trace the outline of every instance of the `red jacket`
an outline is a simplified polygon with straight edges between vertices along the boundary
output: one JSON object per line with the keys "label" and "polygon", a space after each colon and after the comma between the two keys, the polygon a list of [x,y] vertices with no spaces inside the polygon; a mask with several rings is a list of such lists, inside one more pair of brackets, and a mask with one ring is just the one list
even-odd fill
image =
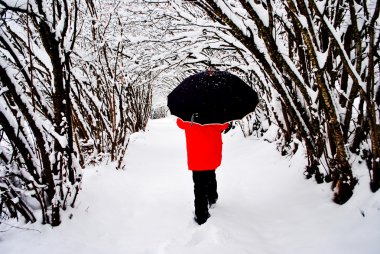
{"label": "red jacket", "polygon": [[178,118],[177,123],[178,127],[185,130],[187,151],[188,163],[189,170],[199,171],[208,170],[215,170],[221,164],[222,156],[222,141],[221,132],[228,127],[228,123],[224,124],[214,124],[202,125],[195,123],[186,122]]}

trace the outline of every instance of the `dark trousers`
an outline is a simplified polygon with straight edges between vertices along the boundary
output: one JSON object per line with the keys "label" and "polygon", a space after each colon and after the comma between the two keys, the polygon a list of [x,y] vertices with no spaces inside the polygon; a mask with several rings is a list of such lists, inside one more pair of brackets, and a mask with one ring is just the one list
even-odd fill
{"label": "dark trousers", "polygon": [[208,170],[206,171],[193,171],[194,190],[195,200],[194,199],[195,213],[196,217],[200,218],[204,218],[209,216],[208,210],[208,206],[214,204],[218,198],[217,187],[216,177],[215,170]]}

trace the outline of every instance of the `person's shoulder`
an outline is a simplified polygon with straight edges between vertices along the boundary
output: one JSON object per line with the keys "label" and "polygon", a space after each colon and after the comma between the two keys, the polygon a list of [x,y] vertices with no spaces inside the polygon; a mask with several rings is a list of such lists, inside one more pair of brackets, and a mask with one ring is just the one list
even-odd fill
{"label": "person's shoulder", "polygon": [[184,122],[181,118],[177,118],[177,121],[176,122],[179,128],[184,129],[186,129],[189,125],[189,123],[185,121]]}
{"label": "person's shoulder", "polygon": [[229,127],[231,123],[229,122],[222,124],[221,128],[224,130],[225,129]]}
{"label": "person's shoulder", "polygon": [[216,124],[213,124],[212,126],[221,130],[222,130],[226,129],[229,125],[229,123],[219,124],[220,123]]}
{"label": "person's shoulder", "polygon": [[183,121],[179,118],[177,118],[176,123],[179,128],[183,129]]}
{"label": "person's shoulder", "polygon": [[209,124],[205,125],[206,128],[211,129],[215,131],[221,132],[222,131],[228,127],[228,123],[226,124],[222,124],[217,123],[213,124]]}

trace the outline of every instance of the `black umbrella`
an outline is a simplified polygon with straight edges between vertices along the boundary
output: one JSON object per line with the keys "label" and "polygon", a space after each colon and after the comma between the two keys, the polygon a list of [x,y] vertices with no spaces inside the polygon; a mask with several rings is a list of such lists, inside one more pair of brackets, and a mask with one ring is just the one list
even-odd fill
{"label": "black umbrella", "polygon": [[206,71],[188,77],[179,84],[168,96],[168,104],[171,114],[175,115],[185,121],[193,121],[200,124],[225,123],[233,120],[237,120],[242,118],[253,111],[258,103],[258,97],[256,92],[236,75],[223,71],[214,71],[213,73]]}

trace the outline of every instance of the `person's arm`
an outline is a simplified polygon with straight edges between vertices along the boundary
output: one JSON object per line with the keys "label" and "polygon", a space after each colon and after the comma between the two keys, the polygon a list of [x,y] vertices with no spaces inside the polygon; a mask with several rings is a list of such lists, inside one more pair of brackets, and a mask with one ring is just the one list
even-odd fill
{"label": "person's arm", "polygon": [[228,122],[230,123],[226,123],[222,125],[222,130],[221,130],[224,134],[228,132],[232,127],[233,126],[232,122]]}

